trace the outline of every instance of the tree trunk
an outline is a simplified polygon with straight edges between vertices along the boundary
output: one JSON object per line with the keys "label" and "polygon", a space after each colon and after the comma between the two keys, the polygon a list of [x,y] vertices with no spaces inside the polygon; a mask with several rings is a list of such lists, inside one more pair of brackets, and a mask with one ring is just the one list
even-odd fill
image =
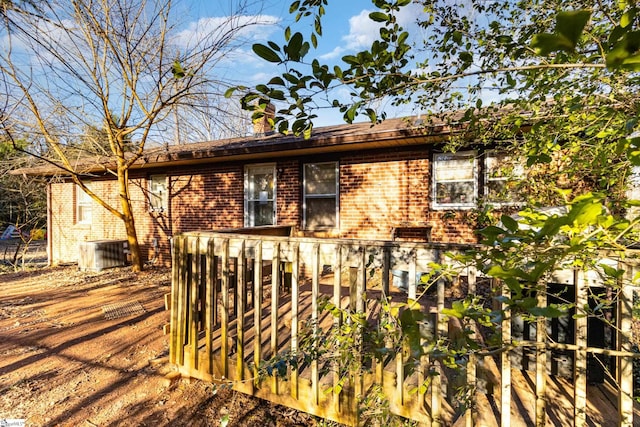
{"label": "tree trunk", "polygon": [[122,211],[122,219],[124,223],[130,252],[131,254],[132,269],[136,272],[142,271],[143,267],[143,263],[136,231],[134,217],[131,204],[131,200],[128,189],[128,171],[123,168],[118,168],[118,176],[119,196],[121,201]]}

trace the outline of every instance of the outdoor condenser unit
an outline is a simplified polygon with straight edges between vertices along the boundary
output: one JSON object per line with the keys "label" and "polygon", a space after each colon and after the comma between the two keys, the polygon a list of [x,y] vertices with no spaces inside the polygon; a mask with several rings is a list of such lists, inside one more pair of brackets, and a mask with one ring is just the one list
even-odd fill
{"label": "outdoor condenser unit", "polygon": [[126,240],[98,240],[94,241],[89,241],[81,242],[79,246],[79,255],[78,266],[81,271],[100,271],[107,268],[125,266],[127,257],[126,255],[128,244]]}

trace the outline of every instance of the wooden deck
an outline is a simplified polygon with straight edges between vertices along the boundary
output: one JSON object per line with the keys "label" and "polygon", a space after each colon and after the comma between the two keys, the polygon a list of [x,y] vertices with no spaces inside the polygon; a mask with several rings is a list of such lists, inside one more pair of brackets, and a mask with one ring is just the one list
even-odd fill
{"label": "wooden deck", "polygon": [[[208,381],[227,383],[236,390],[345,424],[357,425],[370,414],[359,411],[360,401],[374,387],[388,400],[390,412],[429,425],[502,425],[525,426],[540,424],[541,407],[544,425],[640,425],[640,409],[619,391],[629,386],[627,382],[616,388],[609,382],[581,387],[583,378],[577,374],[574,380],[511,368],[508,354],[481,357],[470,354],[464,378],[457,377],[435,360],[424,355],[417,366],[410,364],[407,352],[391,353],[381,361],[361,362],[359,373],[344,383],[337,358],[325,356],[284,366],[284,375],[259,375],[264,362],[277,355],[282,361],[297,353],[308,331],[327,331],[344,320],[318,308],[323,297],[342,309],[365,314],[371,326],[380,320],[381,298],[388,297],[397,305],[417,296],[419,271],[427,271],[431,262],[440,262],[444,248],[406,243],[331,241],[260,236],[233,236],[215,233],[188,233],[174,239],[174,271],[171,301],[171,362],[176,364],[183,375]],[[425,323],[435,338],[459,335],[459,324],[440,314],[450,298],[476,289],[475,271],[465,270],[463,279],[455,287],[440,280],[434,292],[421,296],[419,303],[430,322]],[[465,411],[456,408],[456,388],[466,383],[477,384],[473,409]],[[394,287],[390,275],[391,270],[408,272],[408,291],[401,291]],[[542,367],[546,365],[546,348],[539,356]],[[527,343],[536,351],[540,343]],[[503,334],[505,344],[510,340],[509,334]],[[575,400],[584,394],[584,403]],[[621,366],[616,375],[626,372]]]}

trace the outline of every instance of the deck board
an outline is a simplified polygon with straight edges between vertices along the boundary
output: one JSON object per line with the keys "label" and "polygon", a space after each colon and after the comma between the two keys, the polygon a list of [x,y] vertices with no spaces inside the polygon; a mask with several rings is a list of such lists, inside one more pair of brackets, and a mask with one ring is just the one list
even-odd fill
{"label": "deck board", "polygon": [[[534,425],[535,415],[535,394],[533,385],[535,384],[535,373],[518,369],[512,369],[512,388],[511,427],[526,427]],[[547,417],[546,426],[572,426],[574,420],[572,399],[574,386],[568,379],[555,376],[547,375],[547,396],[546,405]],[[617,427],[619,418],[615,399],[616,394],[614,387],[606,382],[602,384],[588,384],[587,389],[587,426]],[[477,424],[488,427],[499,426],[499,415],[495,409],[496,401],[495,396],[482,393],[476,394]],[[634,426],[640,426],[640,405],[636,403],[634,407]],[[456,422],[456,426],[463,425]]]}

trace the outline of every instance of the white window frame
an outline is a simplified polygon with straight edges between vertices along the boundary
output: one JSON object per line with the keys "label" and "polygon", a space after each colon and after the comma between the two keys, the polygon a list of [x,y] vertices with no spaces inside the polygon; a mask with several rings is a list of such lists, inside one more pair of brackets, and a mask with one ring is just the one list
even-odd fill
{"label": "white window frame", "polygon": [[640,166],[632,166],[629,175],[628,180],[628,184],[626,194],[627,199],[632,200],[640,200]]}
{"label": "white window frame", "polygon": [[[476,151],[463,151],[465,152],[445,153],[435,153],[433,157],[432,178],[432,205],[434,209],[470,209],[475,207],[478,199],[478,164]],[[470,182],[473,186],[471,197],[469,201],[461,202],[438,202],[437,192],[438,183],[455,183],[457,182]],[[448,179],[438,180],[438,173],[439,165],[449,160],[459,159],[462,158],[469,158],[472,170],[472,177],[468,179]]]}
{"label": "white window frame", "polygon": [[492,181],[496,182],[501,181],[507,182],[514,179],[521,179],[524,175],[524,167],[514,169],[512,176],[500,177],[490,177],[490,158],[499,155],[504,155],[511,159],[513,157],[499,150],[486,150],[484,157],[484,198],[485,202],[493,206],[515,206],[523,204],[522,200],[506,201],[496,201],[490,199],[489,182]]}
{"label": "white window frame", "polygon": [[[255,217],[252,213],[250,207],[251,202],[259,201],[272,202],[273,204],[273,211],[272,215],[273,221],[271,225],[277,225],[277,186],[276,163],[267,163],[265,164],[256,164],[246,165],[244,172],[244,227],[255,227]],[[250,199],[250,177],[257,172],[271,172],[273,179],[273,197],[264,199],[259,196]]]}
{"label": "white window frame", "polygon": [[[640,166],[632,166],[630,170],[627,185],[626,198],[631,201],[636,201],[640,200]],[[625,218],[631,221],[635,218],[640,215],[640,207],[636,206],[629,206],[625,215]]]}
{"label": "white window frame", "polygon": [[[85,192],[80,185],[76,185],[76,204],[75,208],[76,212],[76,224],[91,224],[92,222],[93,200],[90,195]],[[84,185],[91,190],[92,185],[91,182],[83,182]]]}
{"label": "white window frame", "polygon": [[[308,230],[326,230],[337,229],[339,226],[339,193],[339,163],[335,160],[330,162],[321,162],[305,163],[303,166],[303,229]],[[307,194],[307,166],[314,165],[328,165],[330,164],[335,166],[335,191],[332,193]],[[320,199],[320,198],[327,199],[331,197],[335,198],[335,223],[334,227],[324,226],[314,227],[310,227],[307,222],[307,200],[315,198]]]}
{"label": "white window frame", "polygon": [[[148,198],[150,211],[155,212],[164,212],[168,206],[168,195],[167,176],[163,174],[157,174],[155,175],[150,175],[148,179]],[[162,188],[158,192],[158,188],[161,184]]]}

